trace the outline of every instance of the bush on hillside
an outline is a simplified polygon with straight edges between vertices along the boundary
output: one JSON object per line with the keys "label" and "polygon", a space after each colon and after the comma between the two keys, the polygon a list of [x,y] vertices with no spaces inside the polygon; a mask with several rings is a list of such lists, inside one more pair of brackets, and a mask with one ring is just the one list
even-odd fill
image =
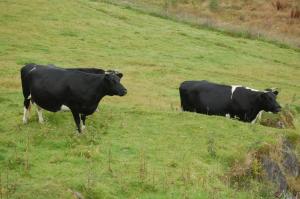
{"label": "bush on hillside", "polygon": [[210,10],[214,11],[217,10],[218,10],[219,6],[219,1],[217,0],[210,0],[209,5]]}
{"label": "bush on hillside", "polygon": [[296,111],[292,110],[288,105],[284,107],[281,112],[277,114],[265,113],[264,113],[260,122],[261,125],[277,128],[295,128],[294,122],[294,118],[296,113]]}
{"label": "bush on hillside", "polygon": [[276,10],[280,11],[278,10],[282,10],[286,8],[287,7],[287,3],[285,1],[279,0],[274,1],[276,2],[272,2],[272,4],[276,9]]}
{"label": "bush on hillside", "polygon": [[292,8],[290,16],[292,18],[300,18],[300,8],[299,7],[295,7],[293,8]]}

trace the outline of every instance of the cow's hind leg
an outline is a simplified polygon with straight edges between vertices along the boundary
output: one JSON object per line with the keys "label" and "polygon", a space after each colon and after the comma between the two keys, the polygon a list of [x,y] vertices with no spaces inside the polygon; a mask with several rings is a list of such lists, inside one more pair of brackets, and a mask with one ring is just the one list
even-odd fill
{"label": "cow's hind leg", "polygon": [[80,121],[80,117],[78,112],[74,110],[71,109],[71,111],[73,115],[74,120],[76,124],[78,132],[81,133]]}
{"label": "cow's hind leg", "polygon": [[26,98],[24,100],[24,109],[23,118],[23,122],[24,124],[28,122],[29,114],[31,106],[31,102],[30,99]]}
{"label": "cow's hind leg", "polygon": [[82,126],[81,127],[83,131],[86,127],[85,126],[86,115],[82,114],[81,115]]}
{"label": "cow's hind leg", "polygon": [[41,123],[41,125],[44,121],[42,113],[42,108],[37,105],[37,111],[39,123]]}

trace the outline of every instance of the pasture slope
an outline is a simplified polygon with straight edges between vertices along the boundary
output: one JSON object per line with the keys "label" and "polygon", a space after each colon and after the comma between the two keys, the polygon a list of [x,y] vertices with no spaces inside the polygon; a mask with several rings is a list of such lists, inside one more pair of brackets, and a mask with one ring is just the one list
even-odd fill
{"label": "pasture slope", "polygon": [[[225,118],[189,113],[180,112],[178,89],[179,83],[188,79],[205,79],[216,82],[230,84],[241,84],[260,89],[268,87],[280,87],[279,101],[282,105],[289,104],[299,110],[300,72],[300,52],[284,48],[265,42],[227,36],[221,33],[192,27],[188,25],[144,14],[130,9],[99,1],[77,0],[72,1],[62,0],[0,0],[0,194],[1,198],[73,198],[76,191],[88,198],[273,198],[274,190],[271,184],[252,179],[243,187],[231,186],[227,179],[232,165],[236,162],[244,160],[247,153],[267,144],[274,144],[283,136],[291,134],[294,138],[299,136],[298,130],[282,130],[243,123]],[[104,68],[117,68],[124,73],[123,84],[128,88],[128,95],[124,97],[105,97],[100,106],[100,111],[88,117],[86,134],[80,136],[76,135],[75,126],[70,113],[45,113],[46,122],[42,125],[38,124],[36,113],[32,111],[30,124],[22,125],[23,102],[19,74],[19,68],[27,62],[44,63],[53,63],[64,67],[85,66],[100,66]],[[300,127],[298,115],[296,121],[296,129]],[[297,151],[299,156],[299,145]]]}

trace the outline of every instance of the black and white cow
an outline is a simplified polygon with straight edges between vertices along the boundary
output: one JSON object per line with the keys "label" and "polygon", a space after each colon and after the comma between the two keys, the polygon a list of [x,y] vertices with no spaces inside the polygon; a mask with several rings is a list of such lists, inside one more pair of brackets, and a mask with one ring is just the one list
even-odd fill
{"label": "black and white cow", "polygon": [[240,86],[231,86],[218,84],[209,82],[204,80],[205,81],[186,81],[181,84],[179,89],[181,102],[181,106],[183,111],[187,111],[194,112],[211,115],[229,116],[232,118],[237,118],[242,121],[247,122],[255,122],[256,117],[260,117],[261,111],[264,111],[276,113],[280,111],[281,109],[280,105],[276,102],[276,97],[279,91],[268,89],[264,91],[260,91],[246,87]]}
{"label": "black and white cow", "polygon": [[[121,75],[119,74],[121,73],[116,70],[110,70],[112,69],[106,70],[100,69],[98,68],[87,67],[83,68],[64,68],[67,70],[76,70],[89,73],[96,74],[112,74]],[[44,65],[40,65],[32,63],[28,63],[30,64],[26,64],[26,68],[25,65],[21,75],[24,76],[34,67],[38,68],[45,67],[52,67],[59,68],[59,67],[53,64]],[[42,116],[41,109],[38,109],[39,120],[42,124],[43,119]],[[61,111],[69,111],[71,110],[67,107],[63,105],[61,108]],[[100,110],[96,109],[97,112]]]}
{"label": "black and white cow", "polygon": [[[73,69],[64,69],[51,65],[47,66],[32,64],[28,64],[21,68],[21,76],[24,99],[24,111],[23,122],[27,124],[30,106],[31,102],[37,104],[38,112],[39,122],[43,123],[41,108],[53,112],[59,111],[63,105],[68,107],[72,113],[79,133],[85,126],[85,122],[86,116],[91,115],[96,109],[101,99],[107,95],[112,96],[114,95],[123,96],[128,92],[120,82],[123,75],[120,73],[96,74],[95,72]],[[80,122],[82,120],[82,127],[81,129]]]}

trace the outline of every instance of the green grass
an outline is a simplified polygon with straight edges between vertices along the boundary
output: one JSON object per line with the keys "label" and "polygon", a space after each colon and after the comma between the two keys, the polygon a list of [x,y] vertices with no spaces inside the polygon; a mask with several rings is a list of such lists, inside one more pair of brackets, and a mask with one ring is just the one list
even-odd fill
{"label": "green grass", "polygon": [[[300,107],[300,53],[292,49],[281,48],[270,43],[233,37],[220,33],[194,27],[109,4],[93,1],[78,0],[74,1],[57,0],[43,1],[11,1],[0,1],[0,108],[1,112],[0,129],[0,188],[3,198],[72,198],[71,190],[80,192],[88,198],[266,198],[273,196],[265,184],[252,180],[250,186],[243,189],[237,189],[231,186],[224,180],[234,162],[243,160],[248,152],[256,149],[264,143],[275,143],[280,136],[290,133],[299,133],[295,130],[280,130],[259,125],[252,125],[220,117],[181,112],[179,105],[178,87],[181,82],[188,79],[205,79],[216,82],[230,84],[241,84],[260,89],[271,87],[280,87],[279,101],[282,105],[289,104]],[[75,126],[70,113],[53,113],[45,112],[45,124],[41,125],[37,123],[37,117],[33,110],[29,124],[22,125],[23,102],[19,74],[20,67],[26,62],[51,63],[67,67],[76,66],[98,66],[104,68],[117,68],[124,73],[123,83],[129,91],[126,97],[107,97],[101,102],[100,111],[87,118],[87,132],[80,136],[76,135]],[[295,126],[299,128],[299,115]]]}

